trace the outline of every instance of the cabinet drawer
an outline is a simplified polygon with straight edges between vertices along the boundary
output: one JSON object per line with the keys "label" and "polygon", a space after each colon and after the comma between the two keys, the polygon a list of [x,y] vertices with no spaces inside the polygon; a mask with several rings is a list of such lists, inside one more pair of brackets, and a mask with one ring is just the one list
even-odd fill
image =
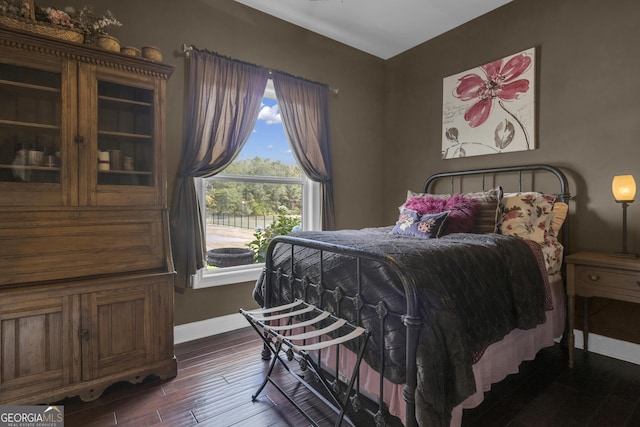
{"label": "cabinet drawer", "polygon": [[578,265],[576,268],[576,293],[585,296],[596,296],[608,298],[630,300],[640,302],[640,274],[639,272]]}
{"label": "cabinet drawer", "polygon": [[0,279],[0,286],[13,284],[53,280],[163,268],[167,266],[165,249],[163,211],[159,209],[140,211],[100,211],[78,210],[30,212],[26,214],[0,214],[0,263],[0,269],[3,273]]}

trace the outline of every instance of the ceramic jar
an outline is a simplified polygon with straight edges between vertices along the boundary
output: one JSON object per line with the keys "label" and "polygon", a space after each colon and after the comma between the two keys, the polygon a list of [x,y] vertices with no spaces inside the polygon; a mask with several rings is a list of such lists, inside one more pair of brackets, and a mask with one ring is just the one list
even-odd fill
{"label": "ceramic jar", "polygon": [[142,47],[142,57],[153,60],[158,62],[162,61],[162,54],[159,48],[158,48],[154,46],[146,46]]}
{"label": "ceramic jar", "polygon": [[121,53],[128,56],[139,57],[141,56],[141,52],[138,48],[131,46],[122,46],[120,50]]}
{"label": "ceramic jar", "polygon": [[108,35],[99,35],[96,40],[96,44],[97,46],[110,51],[120,52],[120,45],[118,39],[112,36]]}

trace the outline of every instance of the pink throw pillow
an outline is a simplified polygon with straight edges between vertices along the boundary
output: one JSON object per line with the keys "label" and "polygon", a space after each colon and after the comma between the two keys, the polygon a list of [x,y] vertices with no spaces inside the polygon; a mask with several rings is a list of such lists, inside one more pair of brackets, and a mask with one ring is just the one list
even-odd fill
{"label": "pink throw pillow", "polygon": [[455,194],[450,198],[445,200],[441,198],[430,196],[422,196],[410,198],[405,205],[406,208],[414,210],[422,215],[427,214],[432,214],[447,211],[451,211],[445,225],[445,234],[456,233],[471,233],[474,229],[476,214],[480,204],[477,199],[467,198],[460,194]]}

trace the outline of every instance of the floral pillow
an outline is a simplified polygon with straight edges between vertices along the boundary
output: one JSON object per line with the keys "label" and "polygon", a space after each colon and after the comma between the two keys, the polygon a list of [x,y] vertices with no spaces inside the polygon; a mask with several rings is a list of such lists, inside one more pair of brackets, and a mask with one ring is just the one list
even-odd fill
{"label": "floral pillow", "polygon": [[403,209],[396,224],[390,234],[412,236],[429,239],[430,238],[436,238],[440,236],[445,222],[450,212],[446,211],[434,214],[426,214],[422,215],[415,211],[410,209]]}
{"label": "floral pillow", "polygon": [[562,226],[567,217],[569,207],[567,203],[561,202],[555,202],[553,205],[553,217],[547,234],[545,237],[545,243],[542,247],[542,249],[548,274],[551,275],[560,273],[563,259],[563,254],[564,248],[558,239],[559,233]]}
{"label": "floral pillow", "polygon": [[468,198],[460,194],[456,194],[447,199],[445,199],[435,196],[420,196],[411,198],[404,204],[407,209],[415,210],[419,215],[428,214],[432,214],[446,211],[450,212],[445,225],[445,234],[456,233],[469,233],[474,231],[476,215],[480,202],[474,199]]}
{"label": "floral pillow", "polygon": [[506,193],[502,200],[503,211],[502,216],[501,233],[505,235],[510,235],[534,241],[540,244],[544,244],[554,216],[553,208],[554,196],[552,201],[549,196],[543,194],[531,192],[525,193]]}
{"label": "floral pillow", "polygon": [[545,244],[541,246],[547,272],[550,276],[554,274],[558,274],[561,272],[561,268],[563,259],[563,252],[564,248],[562,244],[556,239],[548,239]]}

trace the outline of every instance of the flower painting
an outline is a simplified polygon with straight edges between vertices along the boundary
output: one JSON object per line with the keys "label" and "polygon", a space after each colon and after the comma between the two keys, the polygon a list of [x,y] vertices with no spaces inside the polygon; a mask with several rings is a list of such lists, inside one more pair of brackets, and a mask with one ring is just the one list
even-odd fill
{"label": "flower painting", "polygon": [[467,71],[447,77],[443,80],[443,116],[442,139],[442,157],[446,159],[535,149],[535,47],[494,61]]}

